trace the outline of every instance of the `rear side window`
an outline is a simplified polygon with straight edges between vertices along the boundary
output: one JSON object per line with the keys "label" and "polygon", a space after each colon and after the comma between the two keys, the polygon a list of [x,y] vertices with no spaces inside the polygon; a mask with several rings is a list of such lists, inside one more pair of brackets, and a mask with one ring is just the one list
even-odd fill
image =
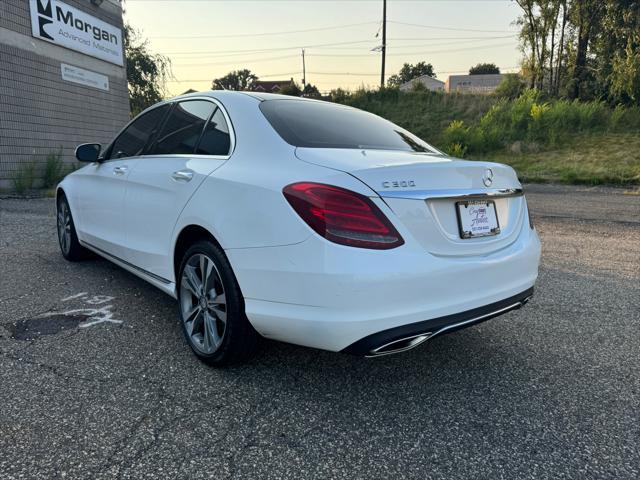
{"label": "rear side window", "polygon": [[398,126],[378,116],[356,109],[330,103],[299,100],[267,100],[260,103],[260,109],[275,130],[287,143],[299,147],[324,148],[377,149],[437,153],[426,142]]}
{"label": "rear side window", "polygon": [[159,135],[158,135],[156,144],[152,152],[154,154],[193,154],[197,144],[206,123],[216,107],[212,102],[196,100],[180,102],[176,105],[169,115]]}
{"label": "rear side window", "polygon": [[122,132],[114,142],[111,148],[110,158],[115,159],[140,155],[151,140],[160,122],[169,108],[169,105],[163,105],[139,116]]}
{"label": "rear side window", "polygon": [[220,108],[217,108],[213,116],[207,125],[197,149],[197,154],[225,156],[229,154],[231,142],[228,125]]}

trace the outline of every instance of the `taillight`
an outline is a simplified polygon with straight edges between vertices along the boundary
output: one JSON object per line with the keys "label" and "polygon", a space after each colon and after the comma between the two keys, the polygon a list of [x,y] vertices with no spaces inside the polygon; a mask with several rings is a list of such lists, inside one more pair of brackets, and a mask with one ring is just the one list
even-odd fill
{"label": "taillight", "polygon": [[317,183],[301,182],[286,186],[283,190],[284,196],[299,216],[315,231],[323,237],[338,244],[371,249],[389,249],[397,247],[404,243],[403,239],[391,223],[374,203],[366,196],[338,187]]}

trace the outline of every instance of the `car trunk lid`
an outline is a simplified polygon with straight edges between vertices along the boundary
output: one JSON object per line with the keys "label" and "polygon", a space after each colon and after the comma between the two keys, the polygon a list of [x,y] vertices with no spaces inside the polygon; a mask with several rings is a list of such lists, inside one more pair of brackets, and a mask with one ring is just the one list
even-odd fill
{"label": "car trunk lid", "polygon": [[[476,162],[452,159],[440,154],[432,154],[376,150],[296,148],[296,156],[301,160],[349,173],[367,185],[381,197],[394,212],[403,227],[429,252],[436,255],[456,256],[485,255],[507,246],[515,241],[525,219],[525,206],[520,184],[512,168],[507,166],[488,162]],[[469,202],[495,211],[499,228],[499,234],[462,239],[458,209],[458,202]]]}

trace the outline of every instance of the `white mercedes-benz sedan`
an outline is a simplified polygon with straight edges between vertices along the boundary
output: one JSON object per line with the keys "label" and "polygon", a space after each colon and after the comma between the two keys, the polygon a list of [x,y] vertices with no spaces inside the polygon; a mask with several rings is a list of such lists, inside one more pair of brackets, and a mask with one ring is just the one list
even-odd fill
{"label": "white mercedes-benz sedan", "polygon": [[458,160],[448,157],[408,131],[373,114],[337,104],[285,96],[244,92],[213,91],[177,97],[149,108],[128,124],[108,146],[87,143],[76,148],[77,159],[88,164],[66,177],[57,188],[57,222],[60,247],[65,258],[78,261],[90,250],[145,280],[177,299],[180,321],[188,344],[199,358],[213,365],[225,365],[249,357],[259,336],[311,347],[374,357],[408,350],[435,336],[469,326],[522,306],[532,295],[540,258],[540,242],[529,215],[521,186],[513,169],[501,164]]}

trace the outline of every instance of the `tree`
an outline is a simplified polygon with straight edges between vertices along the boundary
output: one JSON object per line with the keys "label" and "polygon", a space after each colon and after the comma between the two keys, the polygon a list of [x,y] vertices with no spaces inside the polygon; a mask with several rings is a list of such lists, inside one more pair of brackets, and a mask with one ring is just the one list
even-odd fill
{"label": "tree", "polygon": [[351,96],[351,92],[340,88],[330,90],[329,96],[331,101],[337,103],[346,103]]}
{"label": "tree", "polygon": [[242,69],[233,71],[220,78],[214,79],[212,82],[212,90],[228,90],[241,91],[252,90],[254,83],[259,78],[248,69]]}
{"label": "tree", "polygon": [[500,74],[500,70],[499,67],[492,63],[479,63],[469,69],[469,75],[493,74]]}
{"label": "tree", "polygon": [[603,99],[613,103],[640,103],[639,83],[640,79],[640,0],[515,0],[524,14],[519,18],[521,47],[523,52],[522,73],[529,81],[529,86],[556,96],[561,95],[576,99]]}
{"label": "tree", "polygon": [[405,63],[398,74],[390,76],[386,83],[390,87],[398,87],[403,84],[423,75],[427,75],[433,78],[437,78],[432,65],[423,61],[413,65],[414,64]]}
{"label": "tree", "polygon": [[596,82],[603,87],[598,93],[613,103],[633,103],[640,104],[640,3],[636,0],[608,0],[602,16],[599,33],[592,43],[591,54],[591,61]]}
{"label": "tree", "polygon": [[322,96],[321,95],[317,87],[314,85],[307,83],[302,91],[302,96],[310,98],[319,98]]}
{"label": "tree", "polygon": [[124,36],[123,40],[125,52],[128,89],[131,115],[134,116],[150,106],[164,99],[166,81],[171,75],[171,66],[170,61],[167,57],[157,54],[153,54],[149,51],[147,40],[142,40],[139,32],[126,23],[124,27]]}
{"label": "tree", "polygon": [[302,95],[302,91],[298,85],[292,80],[291,83],[284,86],[278,91],[279,94],[293,96],[300,96]]}
{"label": "tree", "polygon": [[495,95],[501,98],[505,98],[514,99],[520,96],[520,94],[524,91],[525,87],[525,83],[524,82],[519,74],[505,74],[503,79],[497,87],[495,91]]}

